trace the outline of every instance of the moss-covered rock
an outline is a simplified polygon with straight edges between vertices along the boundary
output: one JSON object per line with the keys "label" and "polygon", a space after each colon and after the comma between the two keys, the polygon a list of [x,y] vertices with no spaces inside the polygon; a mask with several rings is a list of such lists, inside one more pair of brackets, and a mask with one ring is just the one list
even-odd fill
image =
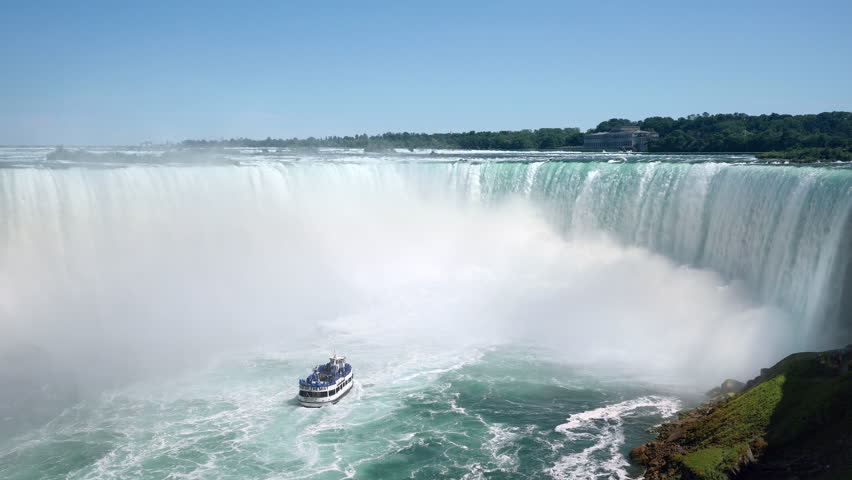
{"label": "moss-covered rock", "polygon": [[[657,441],[635,448],[631,454],[632,459],[648,467],[645,479],[727,479],[735,475],[739,478],[852,478],[852,345],[844,349],[818,353],[802,353],[789,356],[746,384],[742,393],[724,392],[726,397],[709,406],[686,412],[676,421],[659,426]],[[724,384],[710,392],[723,397]],[[735,388],[736,384],[730,383],[726,387]]]}
{"label": "moss-covered rock", "polygon": [[733,379],[726,379],[721,385],[710,390],[706,394],[710,399],[708,404],[714,405],[731,398],[744,389],[746,385],[743,383]]}

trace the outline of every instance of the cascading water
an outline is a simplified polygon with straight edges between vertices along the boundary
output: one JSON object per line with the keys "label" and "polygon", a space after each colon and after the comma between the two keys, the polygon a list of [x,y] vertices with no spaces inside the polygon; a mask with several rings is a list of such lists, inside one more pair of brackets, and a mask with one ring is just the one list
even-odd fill
{"label": "cascading water", "polygon": [[834,347],[850,338],[849,311],[842,306],[845,276],[852,260],[852,181],[849,169],[749,166],[720,163],[592,163],[558,162],[542,164],[493,164],[480,166],[478,188],[494,195],[514,191],[544,202],[554,208],[553,221],[569,232],[600,230],[612,233],[626,243],[650,248],[681,263],[716,270],[729,279],[743,280],[761,300],[780,305],[799,318],[796,333],[817,339],[811,347]]}
{"label": "cascading water", "polygon": [[[332,192],[356,186],[379,196],[393,189],[396,194],[423,194],[490,204],[514,195],[526,197],[547,207],[551,221],[569,235],[598,231],[608,232],[626,244],[649,248],[685,265],[715,270],[728,279],[741,281],[762,301],[778,305],[797,317],[797,333],[813,339],[812,347],[830,347],[849,338],[848,312],[842,305],[844,282],[851,256],[852,186],[849,169],[737,165],[725,163],[672,163],[530,162],[459,163],[351,164],[187,168],[142,167],[102,170],[0,169],[3,254],[9,262],[38,251],[37,256],[53,256],[49,265],[80,261],[80,253],[66,250],[73,242],[90,249],[91,228],[111,222],[123,230],[139,228],[138,235],[169,235],[150,225],[171,215],[192,218],[223,214],[195,210],[206,195],[257,202],[252,206],[223,202],[216,205],[240,216],[239,209],[249,209],[274,217],[276,209],[284,209],[295,184],[306,190],[316,181]],[[244,230],[265,234],[249,224]]]}
{"label": "cascading water", "polygon": [[[0,168],[0,346],[35,345],[28,355],[50,357],[57,366],[13,367],[10,386],[32,383],[39,396],[23,396],[15,408],[59,393],[55,372],[81,387],[75,406],[20,419],[14,409],[0,411],[11,440],[0,437],[0,478],[206,477],[239,478],[342,477],[483,478],[488,476],[628,478],[639,473],[624,458],[628,446],[647,440],[647,428],[673,413],[682,401],[682,377],[697,375],[703,388],[723,375],[749,375],[791,350],[837,345],[849,338],[850,232],[852,228],[852,171],[847,168],[746,165],[747,157],[625,162],[618,156],[569,157],[552,154],[491,155],[456,152],[468,161],[362,155],[280,162],[244,154],[236,164],[186,165],[32,165],[17,152],[13,168]],[[334,344],[360,371],[353,394],[335,407],[307,412],[292,404],[297,379]]]}

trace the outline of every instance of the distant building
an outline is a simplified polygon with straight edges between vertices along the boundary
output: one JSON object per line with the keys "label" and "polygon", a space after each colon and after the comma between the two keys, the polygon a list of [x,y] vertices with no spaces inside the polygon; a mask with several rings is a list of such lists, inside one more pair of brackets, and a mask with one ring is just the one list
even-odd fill
{"label": "distant building", "polygon": [[640,130],[638,126],[627,126],[614,129],[609,132],[585,134],[584,139],[584,148],[589,149],[629,149],[635,151],[647,151],[647,145],[650,141],[658,138],[659,136],[656,132]]}

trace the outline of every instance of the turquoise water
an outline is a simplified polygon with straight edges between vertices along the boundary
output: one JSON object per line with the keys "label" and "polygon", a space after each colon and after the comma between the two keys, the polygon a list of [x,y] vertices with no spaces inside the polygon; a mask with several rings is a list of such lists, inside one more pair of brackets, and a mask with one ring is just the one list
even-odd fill
{"label": "turquoise water", "polygon": [[[731,375],[746,379],[788,352],[848,344],[848,280],[852,233],[852,172],[846,164],[808,167],[758,165],[748,156],[571,155],[546,153],[450,152],[388,156],[346,152],[264,154],[259,151],[233,152],[204,164],[44,162],[45,149],[0,149],[0,350],[25,346],[23,355],[5,357],[0,373],[0,478],[637,478],[643,472],[625,459],[630,448],[652,438],[647,429],[699,399],[694,394]],[[297,382],[332,349],[347,354],[357,376],[354,391],[336,406],[317,410],[301,409],[294,400]]]}
{"label": "turquoise water", "polygon": [[234,358],[165,383],[142,383],[82,403],[67,410],[44,427],[19,437],[1,450],[0,473],[1,478],[323,478],[631,478],[642,472],[625,461],[630,447],[649,439],[647,429],[674,413],[681,402],[661,387],[650,387],[617,378],[594,376],[575,368],[546,361],[531,349],[503,347],[432,353],[416,349],[405,354],[375,345],[347,348],[359,378],[353,392],[335,406],[314,410],[297,406],[295,379],[307,371],[299,355],[268,353]]}

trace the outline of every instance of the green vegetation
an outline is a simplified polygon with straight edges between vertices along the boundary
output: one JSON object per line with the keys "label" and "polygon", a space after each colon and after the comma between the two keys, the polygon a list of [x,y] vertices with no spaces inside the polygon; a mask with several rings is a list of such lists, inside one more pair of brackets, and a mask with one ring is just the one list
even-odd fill
{"label": "green vegetation", "polygon": [[676,457],[697,477],[714,480],[727,478],[727,473],[736,471],[749,451],[752,456],[756,454],[751,449],[752,445],[763,445],[775,410],[782,398],[786,376],[781,374],[755,387],[746,394],[738,396],[720,406],[711,414],[699,421],[686,430],[684,438],[688,444],[697,446],[686,455]]}
{"label": "green vegetation", "polygon": [[[657,132],[661,137],[649,145],[650,152],[771,152],[775,158],[787,158],[800,161],[847,159],[852,147],[852,112],[826,112],[821,114],[798,115],[773,114],[765,115],[749,115],[741,113],[711,115],[707,113],[691,115],[676,119],[668,117],[650,117],[637,122],[616,118],[604,121],[586,133],[603,132],[626,125],[636,125],[643,129]],[[365,135],[278,139],[268,138],[261,140],[234,138],[227,140],[184,140],[183,145],[193,147],[210,147],[221,146],[275,148],[316,148],[320,147],[363,148],[371,152],[393,148],[422,149],[452,148],[480,150],[494,149],[505,150],[544,149],[582,147],[584,134],[577,128],[543,128],[535,130],[451,133],[387,133],[371,136]]]}
{"label": "green vegetation", "polygon": [[814,115],[783,115],[777,114],[753,116],[741,113],[709,115],[693,115],[675,120],[667,117],[651,117],[637,123],[641,128],[657,132],[661,137],[649,146],[651,152],[753,152],[782,151],[799,148],[835,148],[852,146],[852,112],[826,112]]}
{"label": "green vegetation", "polygon": [[782,390],[787,377],[781,374],[755,387],[743,395],[735,396],[729,401],[722,404],[711,414],[692,428],[688,429],[685,438],[691,443],[698,445],[715,445],[731,448],[765,434],[773,413],[783,395]]}
{"label": "green vegetation", "polygon": [[720,480],[736,476],[744,478],[775,478],[779,471],[798,473],[805,478],[852,478],[852,464],[847,457],[852,449],[852,375],[852,346],[845,349],[820,353],[803,353],[789,356],[750,382],[745,391],[715,405],[685,412],[677,422],[662,425],[658,430],[658,441],[634,449],[632,456],[649,467],[645,477],[650,480],[689,478]]}
{"label": "green vegetation", "polygon": [[731,463],[731,458],[730,451],[722,448],[710,447],[689,454],[680,458],[683,463],[694,475],[712,480],[727,480],[727,475],[721,474],[720,469],[726,464]]}
{"label": "green vegetation", "polygon": [[543,128],[535,130],[505,131],[493,132],[488,131],[478,132],[428,134],[424,133],[387,133],[371,136],[365,134],[341,137],[335,136],[318,138],[312,137],[305,139],[273,139],[255,140],[243,138],[216,141],[200,140],[185,140],[182,145],[194,147],[223,146],[270,148],[316,148],[321,147],[344,148],[363,148],[369,151],[377,151],[395,148],[418,149],[439,149],[450,148],[478,150],[513,150],[546,149],[582,145],[583,135],[578,128]]}
{"label": "green vegetation", "polygon": [[788,160],[797,163],[804,163],[828,161],[852,161],[852,146],[848,146],[843,148],[800,148],[783,151],[774,151],[756,154],[757,159],[779,159]]}

